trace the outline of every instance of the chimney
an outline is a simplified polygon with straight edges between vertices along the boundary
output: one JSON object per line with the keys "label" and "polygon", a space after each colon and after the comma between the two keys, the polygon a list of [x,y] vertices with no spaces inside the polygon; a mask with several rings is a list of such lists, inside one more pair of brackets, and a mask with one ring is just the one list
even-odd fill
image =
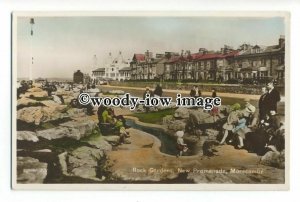
{"label": "chimney", "polygon": [[285,36],[284,35],[280,35],[279,42],[279,47],[281,48],[285,47]]}

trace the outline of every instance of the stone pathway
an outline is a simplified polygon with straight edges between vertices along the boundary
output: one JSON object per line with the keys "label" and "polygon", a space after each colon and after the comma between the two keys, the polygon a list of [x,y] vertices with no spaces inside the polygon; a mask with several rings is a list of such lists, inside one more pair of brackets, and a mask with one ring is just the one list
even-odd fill
{"label": "stone pathway", "polygon": [[[160,141],[155,137],[142,131],[130,128],[130,138],[131,144],[118,145],[117,150],[108,152],[108,157],[112,166],[111,169],[113,176],[122,181],[131,182],[159,182],[166,181],[178,178],[180,174],[186,174],[186,181],[191,180],[195,183],[284,183],[284,170],[274,168],[265,166],[259,164],[260,157],[255,154],[249,153],[245,150],[235,150],[231,145],[226,145],[217,147],[218,155],[210,158],[201,156],[189,156],[177,157],[161,153],[159,150],[160,145]],[[202,172],[215,172],[222,169],[226,173],[219,173],[211,174]],[[250,172],[257,172],[255,173],[248,173]]]}

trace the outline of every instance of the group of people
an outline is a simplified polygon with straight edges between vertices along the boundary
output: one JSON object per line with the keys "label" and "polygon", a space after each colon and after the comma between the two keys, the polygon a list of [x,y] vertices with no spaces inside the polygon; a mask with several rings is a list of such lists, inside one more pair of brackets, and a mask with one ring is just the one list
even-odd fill
{"label": "group of people", "polygon": [[[274,86],[274,82],[270,82],[262,88],[262,94],[258,102],[258,109],[252,104],[250,99],[244,99],[245,103],[242,106],[238,103],[232,105],[227,113],[227,117],[225,122],[222,126],[222,130],[219,141],[219,145],[232,144],[238,149],[246,149],[250,152],[254,152],[260,155],[262,155],[269,151],[279,152],[284,150],[285,141],[284,134],[284,123],[282,120],[282,116],[278,114],[277,106],[280,99],[280,93]],[[178,156],[181,156],[188,149],[182,138],[184,133],[183,131],[177,131],[175,135],[177,136],[177,142]],[[191,91],[190,96],[196,97],[197,96],[201,96],[201,91],[195,85]],[[218,108],[214,108],[210,112],[216,122],[220,112]],[[212,91],[212,98],[217,96],[215,88]]]}
{"label": "group of people", "polygon": [[280,117],[277,112],[277,105],[280,100],[280,94],[278,90],[274,88],[274,84],[271,82],[267,84],[267,86],[262,88],[262,94],[259,100],[258,105],[258,109],[253,105],[251,104],[249,99],[245,99],[245,106],[242,110],[241,107],[236,104],[232,107],[232,110],[229,114],[226,121],[223,126],[223,136],[219,144],[233,143],[238,149],[246,149],[252,152],[255,152],[259,154],[263,154],[269,150],[276,152],[282,151],[284,148],[284,125]]}
{"label": "group of people", "polygon": [[[155,91],[151,91],[149,87],[146,87],[146,88],[143,94],[143,98],[145,101],[146,95],[149,95],[151,97],[161,97],[163,93],[163,90],[161,84],[157,84],[154,90]],[[150,107],[146,106],[144,106],[145,111],[147,114],[150,110]]]}
{"label": "group of people", "polygon": [[110,108],[100,105],[97,112],[98,118],[99,123],[98,124],[100,130],[103,135],[112,134],[116,134],[120,137],[119,142],[120,144],[124,144],[124,143],[128,144],[131,142],[126,138],[130,138],[129,131],[126,129],[130,128],[126,125],[126,121],[125,118],[121,115],[116,115],[113,108]]}

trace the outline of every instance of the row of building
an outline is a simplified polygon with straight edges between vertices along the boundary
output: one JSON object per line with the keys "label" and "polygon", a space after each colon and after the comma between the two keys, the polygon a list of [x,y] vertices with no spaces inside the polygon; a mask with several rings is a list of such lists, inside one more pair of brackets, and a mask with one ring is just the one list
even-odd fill
{"label": "row of building", "polygon": [[284,80],[285,60],[285,39],[283,35],[279,37],[278,44],[270,46],[243,44],[237,49],[225,45],[220,51],[210,51],[201,47],[197,53],[192,53],[189,51],[181,51],[181,53],[169,52],[154,55],[151,51],[147,51],[143,54],[134,54],[132,60],[124,60],[121,52],[114,59],[110,53],[103,68],[98,68],[92,71],[92,80],[97,81],[102,79],[123,80],[150,80],[154,79],[165,80],[188,80],[192,81],[213,80],[225,81],[231,79],[258,78],[263,78],[268,77],[280,80]]}

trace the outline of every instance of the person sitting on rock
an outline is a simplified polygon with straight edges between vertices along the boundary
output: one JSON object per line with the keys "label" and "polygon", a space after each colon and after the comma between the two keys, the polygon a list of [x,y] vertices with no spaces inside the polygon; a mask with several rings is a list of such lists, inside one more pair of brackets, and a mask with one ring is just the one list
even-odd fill
{"label": "person sitting on rock", "polygon": [[176,156],[178,157],[183,155],[183,152],[186,152],[188,149],[187,144],[185,144],[183,139],[184,133],[184,131],[178,131],[176,132],[177,140],[177,144],[178,154]]}
{"label": "person sitting on rock", "polygon": [[238,112],[236,111],[231,111],[227,118],[227,120],[225,124],[223,126],[224,134],[221,141],[220,140],[220,144],[225,144],[226,142],[226,140],[229,134],[229,131],[232,131],[234,129],[234,125],[238,120]]}
{"label": "person sitting on rock", "polygon": [[118,119],[116,120],[120,120],[125,128],[131,128],[126,124],[126,120],[123,115],[116,115],[114,109],[112,108],[107,109],[109,110],[109,113],[112,117]]}
{"label": "person sitting on rock", "polygon": [[244,145],[245,134],[251,131],[250,130],[246,125],[246,121],[247,122],[246,118],[243,112],[239,112],[241,113],[238,113],[238,119],[236,123],[237,125],[233,128],[232,132],[237,135],[239,141],[239,145],[238,143],[237,148],[241,149],[242,147],[243,149]]}
{"label": "person sitting on rock", "polygon": [[[153,97],[153,94],[149,87],[146,87],[145,91],[143,95],[143,99],[145,100],[147,94],[150,96],[148,97]],[[150,107],[146,106],[144,106],[144,108],[147,114],[150,110]]]}
{"label": "person sitting on rock", "polygon": [[284,127],[283,123],[282,123],[274,110],[273,110],[268,114],[266,116],[266,120],[262,122],[265,126],[265,129],[269,137],[268,143],[266,144],[266,148],[275,152],[278,152],[278,150],[280,151],[284,149]]}
{"label": "person sitting on rock", "polygon": [[128,144],[132,143],[131,142],[125,138],[129,138],[130,136],[129,131],[126,130],[125,127],[122,126],[119,130],[120,141],[118,142],[121,144],[125,144],[123,143]]}

